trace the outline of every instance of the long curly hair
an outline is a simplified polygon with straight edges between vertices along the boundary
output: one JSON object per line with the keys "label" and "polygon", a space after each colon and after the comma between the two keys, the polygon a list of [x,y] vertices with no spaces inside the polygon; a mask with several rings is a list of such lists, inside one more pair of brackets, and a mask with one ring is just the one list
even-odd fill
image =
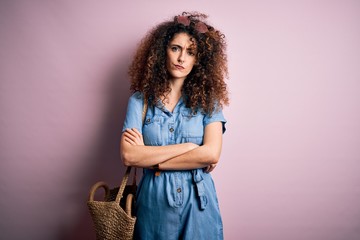
{"label": "long curly hair", "polygon": [[[228,92],[225,80],[228,76],[226,48],[225,36],[221,32],[205,22],[207,15],[195,12],[183,12],[181,18],[187,17],[188,24],[180,23],[178,20],[180,16],[175,16],[172,20],[161,23],[149,31],[140,43],[133,60],[129,68],[129,72],[131,83],[130,90],[134,92],[138,91],[144,94],[145,98],[149,99],[149,104],[154,105],[160,99],[165,99],[171,90],[170,85],[170,76],[166,66],[167,53],[166,48],[176,33],[187,33],[195,40],[196,46],[196,61],[192,70],[186,78],[183,85],[182,90],[186,105],[194,112],[200,110],[205,113],[210,114],[215,110],[221,109],[225,105],[229,104]],[[205,32],[196,27],[199,23],[207,27]]]}

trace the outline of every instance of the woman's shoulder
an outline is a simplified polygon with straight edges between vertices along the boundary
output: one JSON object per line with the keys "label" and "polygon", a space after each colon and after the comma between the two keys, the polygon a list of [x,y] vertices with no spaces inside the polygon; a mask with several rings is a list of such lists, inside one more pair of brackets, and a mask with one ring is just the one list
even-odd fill
{"label": "woman's shoulder", "polygon": [[134,92],[130,97],[130,99],[139,100],[141,100],[142,102],[143,98],[143,93],[142,93],[138,91]]}
{"label": "woman's shoulder", "polygon": [[143,101],[144,96],[143,93],[142,93],[138,91],[134,92],[129,98],[129,102],[133,102],[133,103],[137,102],[142,103]]}
{"label": "woman's shoulder", "polygon": [[143,98],[144,98],[142,93],[137,91],[138,92],[135,92],[129,97],[128,104],[134,106],[138,106],[136,105],[142,106],[143,102]]}

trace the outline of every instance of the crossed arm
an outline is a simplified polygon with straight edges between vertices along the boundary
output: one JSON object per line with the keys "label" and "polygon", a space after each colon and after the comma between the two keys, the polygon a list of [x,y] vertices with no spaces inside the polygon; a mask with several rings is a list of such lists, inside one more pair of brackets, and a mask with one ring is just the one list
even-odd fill
{"label": "crossed arm", "polygon": [[121,138],[121,156],[123,161],[126,166],[132,166],[144,168],[151,168],[158,164],[160,170],[186,170],[200,168],[205,168],[209,172],[215,168],[220,156],[222,144],[222,122],[214,122],[209,124],[205,127],[203,145],[199,146],[193,143],[186,143],[162,146],[145,146],[143,140],[142,134],[137,129],[127,129],[123,134]]}

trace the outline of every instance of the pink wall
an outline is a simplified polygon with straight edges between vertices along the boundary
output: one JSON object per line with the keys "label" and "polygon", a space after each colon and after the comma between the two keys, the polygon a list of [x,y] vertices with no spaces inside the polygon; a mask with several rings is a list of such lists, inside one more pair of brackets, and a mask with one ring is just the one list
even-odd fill
{"label": "pink wall", "polygon": [[151,26],[185,10],[198,10],[208,13],[212,22],[226,33],[228,40],[231,104],[225,111],[228,122],[221,162],[214,174],[224,221],[226,239],[261,240],[360,240],[360,44],[360,3],[356,1],[193,1],[122,1],[0,1],[0,8],[0,191],[0,239],[95,239],[85,204],[89,186],[100,179],[116,185],[124,172],[118,156],[118,143],[128,95],[127,66],[138,41]]}

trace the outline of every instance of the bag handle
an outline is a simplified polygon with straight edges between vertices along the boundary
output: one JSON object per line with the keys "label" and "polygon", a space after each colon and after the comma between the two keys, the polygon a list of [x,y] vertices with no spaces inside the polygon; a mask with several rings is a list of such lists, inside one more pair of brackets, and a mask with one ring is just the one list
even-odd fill
{"label": "bag handle", "polygon": [[94,201],[94,197],[95,193],[97,190],[98,189],[102,187],[105,191],[105,195],[104,199],[108,199],[110,194],[110,190],[108,186],[105,182],[101,181],[96,183],[91,187],[90,191],[88,201]]}
{"label": "bag handle", "polygon": [[128,181],[128,179],[131,169],[131,167],[129,166],[126,171],[121,183],[119,190],[116,197],[115,202],[119,204],[122,197],[123,197],[123,193],[126,185]]}
{"label": "bag handle", "polygon": [[133,194],[128,194],[126,201],[126,203],[125,212],[126,212],[128,216],[132,216],[132,203],[134,196]]}
{"label": "bag handle", "polygon": [[[131,166],[129,166],[126,171],[121,183],[120,188],[117,194],[115,201],[118,203],[120,203],[120,201],[123,196],[123,192],[128,181],[129,175],[131,171]],[[148,106],[148,103],[146,98],[144,96],[144,102],[142,114],[142,124],[144,124],[144,122]],[[135,187],[136,183],[136,167],[135,170],[133,180],[133,184]]]}
{"label": "bag handle", "polygon": [[148,102],[146,98],[144,96],[144,102],[142,114],[142,124],[144,124],[144,122],[148,106]]}

